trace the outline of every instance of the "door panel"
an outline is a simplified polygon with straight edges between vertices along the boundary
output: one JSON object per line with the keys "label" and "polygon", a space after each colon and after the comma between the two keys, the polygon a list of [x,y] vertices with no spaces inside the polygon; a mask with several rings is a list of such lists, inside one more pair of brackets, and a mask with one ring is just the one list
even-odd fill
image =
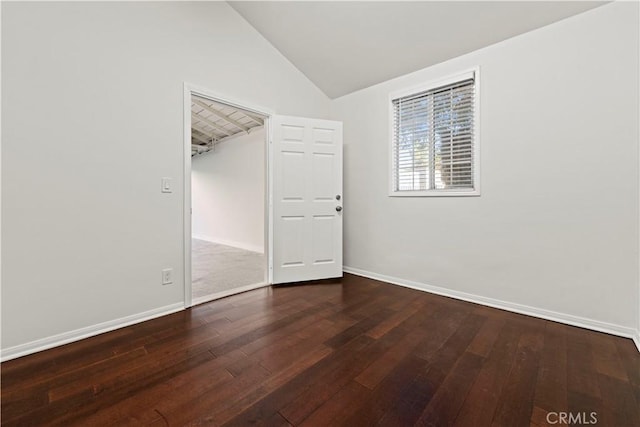
{"label": "door panel", "polygon": [[335,262],[335,247],[334,249],[335,223],[334,216],[324,215],[314,215],[312,219],[312,232],[314,237],[313,241],[312,260],[314,264]]}
{"label": "door panel", "polygon": [[312,158],[312,165],[313,195],[315,201],[326,200],[335,200],[335,194],[334,181],[331,177],[335,174],[334,169],[335,157],[333,154],[317,153],[313,153]]}
{"label": "door panel", "polygon": [[272,120],[273,178],[273,284],[338,277],[342,277],[342,211],[336,210],[342,208],[342,122],[295,117],[275,116]]}
{"label": "door panel", "polygon": [[304,196],[305,190],[304,185],[304,181],[299,179],[300,176],[304,174],[305,163],[304,152],[283,151],[281,154],[282,164],[282,196],[283,200],[304,200]]}

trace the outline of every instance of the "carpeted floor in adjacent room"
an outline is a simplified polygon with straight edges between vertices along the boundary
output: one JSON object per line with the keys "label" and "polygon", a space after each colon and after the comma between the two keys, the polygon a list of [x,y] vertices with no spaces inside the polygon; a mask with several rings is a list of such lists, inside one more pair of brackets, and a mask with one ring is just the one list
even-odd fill
{"label": "carpeted floor in adjacent room", "polygon": [[238,248],[192,238],[192,295],[194,299],[205,297],[217,293],[245,286],[265,282],[265,265],[264,254],[253,252]]}

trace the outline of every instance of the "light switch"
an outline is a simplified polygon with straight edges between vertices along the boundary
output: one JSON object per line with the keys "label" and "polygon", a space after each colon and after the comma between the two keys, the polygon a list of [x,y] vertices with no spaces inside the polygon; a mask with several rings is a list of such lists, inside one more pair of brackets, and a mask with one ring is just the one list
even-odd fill
{"label": "light switch", "polygon": [[162,270],[162,285],[168,285],[173,283],[173,269],[169,268]]}
{"label": "light switch", "polygon": [[161,181],[161,191],[164,193],[171,193],[172,191],[172,189],[171,178],[167,177],[163,177]]}

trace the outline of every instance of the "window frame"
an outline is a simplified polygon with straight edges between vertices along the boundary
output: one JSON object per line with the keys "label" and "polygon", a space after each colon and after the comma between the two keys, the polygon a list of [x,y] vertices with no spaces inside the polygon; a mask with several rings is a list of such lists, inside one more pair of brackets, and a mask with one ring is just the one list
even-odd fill
{"label": "window frame", "polygon": [[[389,138],[389,156],[388,160],[389,170],[388,197],[451,197],[480,196],[480,77],[480,67],[478,66],[440,79],[428,81],[419,85],[389,93],[388,104]],[[470,78],[474,78],[474,111],[473,118],[474,122],[473,131],[473,190],[467,189],[435,189],[416,191],[410,190],[394,190],[394,177],[395,173],[394,164],[394,108],[393,101],[401,98],[460,82]]]}

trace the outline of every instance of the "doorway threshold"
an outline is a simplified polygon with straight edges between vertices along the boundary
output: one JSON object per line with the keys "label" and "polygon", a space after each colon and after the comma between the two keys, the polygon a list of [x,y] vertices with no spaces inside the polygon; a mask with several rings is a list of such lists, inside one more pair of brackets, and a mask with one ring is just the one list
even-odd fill
{"label": "doorway threshold", "polygon": [[193,298],[192,302],[192,306],[203,304],[211,301],[246,292],[270,286],[266,281],[258,283],[242,286],[232,289],[230,289],[208,295],[201,297]]}

